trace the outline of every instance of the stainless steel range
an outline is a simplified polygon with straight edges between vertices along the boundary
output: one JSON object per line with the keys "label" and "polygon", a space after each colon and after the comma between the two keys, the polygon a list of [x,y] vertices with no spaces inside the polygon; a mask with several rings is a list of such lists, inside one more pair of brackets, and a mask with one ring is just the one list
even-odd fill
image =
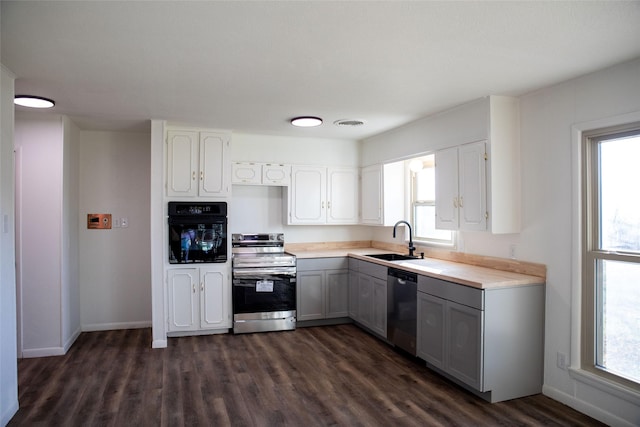
{"label": "stainless steel range", "polygon": [[232,234],[233,320],[233,333],[240,333],[294,330],[296,323],[296,257],[284,251],[284,235],[280,233],[270,234]]}

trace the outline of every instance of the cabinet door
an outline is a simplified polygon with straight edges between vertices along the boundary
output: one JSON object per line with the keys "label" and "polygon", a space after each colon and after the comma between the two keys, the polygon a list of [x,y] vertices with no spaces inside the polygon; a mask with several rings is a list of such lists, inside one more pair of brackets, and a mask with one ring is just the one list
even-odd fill
{"label": "cabinet door", "polygon": [[330,270],[326,272],[326,311],[325,318],[347,317],[349,314],[349,270]]}
{"label": "cabinet door", "polygon": [[438,368],[444,369],[444,359],[445,341],[444,343],[445,311],[446,301],[442,299],[422,292],[418,292],[418,305],[417,356]]}
{"label": "cabinet door", "polygon": [[203,132],[200,135],[200,177],[199,194],[202,196],[219,196],[228,194],[228,186],[226,176],[227,171],[226,152],[226,148],[228,141],[228,137],[221,134]]}
{"label": "cabinet door", "polygon": [[274,185],[279,186],[289,186],[291,179],[291,166],[282,164],[263,164],[262,167],[262,184]]}
{"label": "cabinet door", "polygon": [[297,274],[297,320],[301,321],[323,319],[325,311],[325,301],[324,297],[325,291],[324,287],[325,279],[325,271],[304,271]]}
{"label": "cabinet door", "polygon": [[186,331],[198,329],[197,321],[198,305],[198,281],[199,275],[197,269],[170,269],[167,275],[168,283],[169,331]]}
{"label": "cabinet door", "polygon": [[230,327],[229,304],[229,287],[227,275],[221,271],[210,270],[202,269],[200,273],[200,325],[201,329],[212,329]]}
{"label": "cabinet door", "polygon": [[447,300],[445,325],[446,337],[446,348],[445,371],[467,384],[478,390],[483,391],[482,384],[483,349],[483,318],[482,311]]}
{"label": "cabinet door", "polygon": [[359,205],[358,190],[358,170],[354,168],[341,168],[339,169],[329,168],[327,174],[328,181],[327,192],[327,223],[336,224],[356,224],[358,221],[358,209]]}
{"label": "cabinet door", "polygon": [[198,132],[182,131],[167,131],[167,196],[197,196],[198,186]]}
{"label": "cabinet door", "polygon": [[359,273],[358,278],[358,311],[357,318],[359,322],[372,329],[373,323],[373,277]]}
{"label": "cabinet door", "polygon": [[379,334],[381,336],[385,338],[387,337],[387,282],[384,280],[375,278],[372,280],[373,284],[373,302],[372,325],[372,330]]}
{"label": "cabinet door", "polygon": [[326,223],[326,168],[321,167],[297,166],[292,166],[292,176],[291,193],[289,218],[290,224],[322,224]]}
{"label": "cabinet door", "polygon": [[466,144],[459,147],[459,206],[460,210],[459,217],[459,226],[461,230],[483,231],[487,229],[486,180],[486,143],[482,141],[476,143]]}
{"label": "cabinet door", "polygon": [[441,150],[435,152],[435,186],[436,208],[436,228],[440,229],[457,230],[459,225],[458,218],[458,151],[457,147]]}
{"label": "cabinet door", "polygon": [[382,186],[383,184],[382,165],[373,165],[362,169],[361,176],[361,224],[379,225],[382,224]]}
{"label": "cabinet door", "polygon": [[262,170],[260,163],[240,162],[234,162],[232,166],[232,184],[261,184],[261,176]]}

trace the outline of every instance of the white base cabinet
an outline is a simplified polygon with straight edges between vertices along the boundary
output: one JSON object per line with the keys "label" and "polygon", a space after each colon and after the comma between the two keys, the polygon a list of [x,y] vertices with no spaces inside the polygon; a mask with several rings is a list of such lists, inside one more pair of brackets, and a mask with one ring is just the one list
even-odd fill
{"label": "white base cabinet", "polygon": [[387,335],[387,267],[374,263],[352,259],[349,263],[349,293],[350,297],[349,308],[349,316],[355,321],[381,337],[386,339]]}
{"label": "white base cabinet", "polygon": [[194,331],[217,329],[227,329],[231,327],[230,302],[230,280],[225,268],[176,268],[167,270],[167,283],[169,316],[168,317],[168,332]]}
{"label": "white base cabinet", "polygon": [[536,394],[542,392],[543,370],[544,313],[544,284],[483,290],[424,276],[418,276],[418,325],[417,356],[427,362],[428,366],[442,373],[490,402],[496,402]]}
{"label": "white base cabinet", "polygon": [[297,322],[304,321],[349,317],[349,280],[348,259],[344,257],[332,258],[302,259],[297,260]]}

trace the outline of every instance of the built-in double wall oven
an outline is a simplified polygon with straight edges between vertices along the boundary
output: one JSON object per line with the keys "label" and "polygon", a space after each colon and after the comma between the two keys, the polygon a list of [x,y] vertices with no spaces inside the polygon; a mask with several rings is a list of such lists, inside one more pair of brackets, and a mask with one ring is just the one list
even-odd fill
{"label": "built-in double wall oven", "polygon": [[227,219],[227,202],[168,202],[168,249],[169,263],[174,264],[207,263],[224,263],[228,260]]}

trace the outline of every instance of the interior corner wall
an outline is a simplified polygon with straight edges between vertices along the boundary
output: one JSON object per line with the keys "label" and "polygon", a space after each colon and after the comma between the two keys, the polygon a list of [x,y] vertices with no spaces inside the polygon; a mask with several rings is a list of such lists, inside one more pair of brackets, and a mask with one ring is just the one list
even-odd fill
{"label": "interior corner wall", "polygon": [[63,138],[62,227],[61,253],[62,257],[61,263],[62,289],[61,302],[62,324],[62,345],[66,352],[81,332],[80,316],[79,281],[79,253],[78,249],[79,233],[79,143],[80,133],[79,128],[66,116],[62,118],[64,131]]}
{"label": "interior corner wall", "polygon": [[35,357],[64,354],[61,326],[62,270],[62,235],[63,125],[62,117],[58,115],[30,114],[16,114],[15,124],[16,172],[16,196],[18,217],[16,221],[17,270],[20,301],[19,314],[21,321],[21,347],[23,357]]}
{"label": "interior corner wall", "polygon": [[[83,331],[151,327],[151,313],[150,200],[150,133],[140,132],[80,131],[79,180],[79,242],[80,316]],[[114,225],[126,217],[129,226],[103,230],[87,229],[87,217],[89,213],[111,213]]]}
{"label": "interior corner wall", "polygon": [[0,64],[0,385],[0,425],[5,426],[18,410],[17,346],[15,258],[15,244],[14,211],[15,205],[14,158],[13,154],[14,146],[14,76]]}

